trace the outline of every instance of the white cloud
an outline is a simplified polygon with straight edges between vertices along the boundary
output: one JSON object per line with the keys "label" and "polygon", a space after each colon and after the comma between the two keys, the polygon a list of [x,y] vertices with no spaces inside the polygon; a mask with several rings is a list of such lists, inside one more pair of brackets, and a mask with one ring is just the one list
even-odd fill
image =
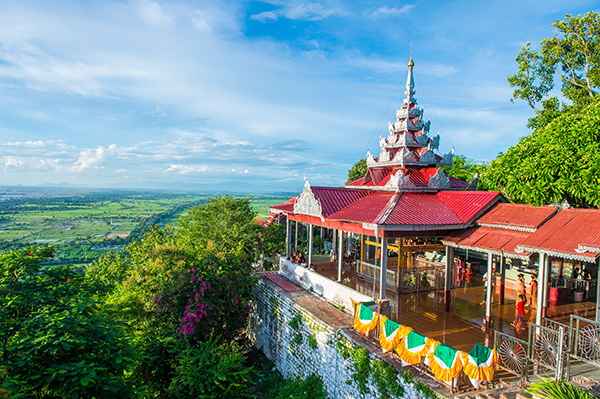
{"label": "white cloud", "polygon": [[94,169],[103,168],[107,162],[116,159],[117,153],[117,149],[116,144],[112,144],[107,147],[98,146],[96,149],[86,149],[80,152],[79,158],[71,168],[72,171],[80,172],[89,169]]}
{"label": "white cloud", "polygon": [[266,11],[258,14],[252,15],[250,18],[253,20],[255,20],[263,23],[269,21],[274,21],[278,19],[280,15],[281,14],[275,11]]}
{"label": "white cloud", "polygon": [[402,8],[383,6],[378,8],[373,11],[371,15],[376,18],[378,17],[395,16],[403,15],[408,13],[415,5],[408,4],[401,7]]}
{"label": "white cloud", "polygon": [[4,156],[4,166],[7,167],[13,167],[17,168],[21,166],[23,163],[15,157],[13,156]]}
{"label": "white cloud", "polygon": [[154,26],[161,27],[167,26],[171,24],[172,20],[169,16],[165,14],[161,7],[157,2],[149,0],[139,0],[138,5],[141,17],[142,17],[143,21],[150,25]]}
{"label": "white cloud", "polygon": [[169,168],[165,170],[166,173],[170,172],[174,172],[180,175],[192,174],[203,173],[209,171],[209,167],[205,165],[188,165],[176,164],[172,164]]}
{"label": "white cloud", "polygon": [[335,15],[343,15],[344,13],[340,8],[327,6],[318,2],[300,2],[296,1],[282,4],[282,8],[275,10],[262,12],[251,16],[250,18],[264,23],[265,22],[277,20],[282,17],[292,20],[311,21],[317,21],[325,19]]}

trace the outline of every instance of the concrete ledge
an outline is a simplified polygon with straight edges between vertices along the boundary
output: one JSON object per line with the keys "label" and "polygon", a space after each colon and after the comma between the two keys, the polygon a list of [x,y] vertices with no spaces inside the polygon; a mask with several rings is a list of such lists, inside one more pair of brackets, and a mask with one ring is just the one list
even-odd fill
{"label": "concrete ledge", "polygon": [[292,262],[282,257],[280,259],[279,272],[284,276],[301,287],[318,295],[329,302],[337,306],[342,306],[344,311],[348,314],[352,315],[352,308],[351,299],[357,302],[368,302],[374,299],[359,292],[308,269]]}

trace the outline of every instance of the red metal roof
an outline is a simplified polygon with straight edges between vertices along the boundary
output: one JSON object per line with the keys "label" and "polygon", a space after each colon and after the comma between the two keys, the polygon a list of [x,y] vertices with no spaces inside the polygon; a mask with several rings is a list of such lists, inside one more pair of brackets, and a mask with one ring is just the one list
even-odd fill
{"label": "red metal roof", "polygon": [[393,225],[451,225],[462,224],[465,222],[446,204],[437,195],[437,193],[401,193],[397,198],[390,212],[379,220],[378,224]]}
{"label": "red metal roof", "polygon": [[335,213],[329,215],[326,219],[336,220],[353,221],[363,223],[374,223],[378,217],[386,208],[391,198],[395,196],[396,192],[382,191],[374,192],[370,191],[371,195],[365,197],[342,209]]}
{"label": "red metal roof", "polygon": [[362,189],[351,189],[340,187],[311,187],[312,191],[315,197],[320,203],[323,217],[327,217],[332,214],[350,205],[359,200],[372,194],[374,191]]}
{"label": "red metal roof", "polygon": [[501,203],[494,207],[484,215],[477,220],[478,224],[483,225],[508,228],[509,229],[527,231],[534,231],[542,225],[546,221],[558,212],[558,208],[551,206],[534,207],[526,204],[517,204]]}
{"label": "red metal roof", "polygon": [[363,185],[364,177],[362,177],[346,184],[348,186],[361,186]]}
{"label": "red metal roof", "polygon": [[441,242],[446,245],[479,251],[488,251],[507,254],[519,257],[528,257],[531,252],[517,252],[516,249],[520,245],[533,233],[490,227],[478,226],[480,227],[473,227],[460,231],[456,231],[444,238]]}
{"label": "red metal roof", "polygon": [[460,225],[468,223],[480,212],[500,197],[498,192],[465,192],[443,191],[436,193],[415,193],[409,192],[399,193],[387,192],[376,192],[335,213],[331,214],[327,219],[352,221],[364,223],[373,223],[381,225],[408,225],[412,226],[433,225]]}
{"label": "red metal roof", "polygon": [[292,213],[293,211],[295,202],[298,197],[293,197],[282,204],[270,206],[269,209],[272,210],[281,211],[287,213]]}
{"label": "red metal roof", "polygon": [[499,192],[491,191],[441,191],[436,194],[442,201],[452,209],[463,222],[468,222],[488,207],[497,202],[502,198]]}
{"label": "red metal roof", "polygon": [[595,251],[588,250],[581,250],[580,246],[600,247],[600,210],[594,209],[564,209],[559,212],[544,224],[521,245],[524,250],[541,251],[557,256],[565,257],[590,261],[594,261],[599,254]]}

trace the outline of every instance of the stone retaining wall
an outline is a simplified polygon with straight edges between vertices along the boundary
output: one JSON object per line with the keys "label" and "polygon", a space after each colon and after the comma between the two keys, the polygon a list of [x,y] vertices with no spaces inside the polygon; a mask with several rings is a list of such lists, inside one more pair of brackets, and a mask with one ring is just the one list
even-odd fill
{"label": "stone retaining wall", "polygon": [[[361,393],[356,382],[352,380],[352,375],[356,370],[354,360],[342,356],[336,347],[336,342],[341,339],[354,344],[353,339],[348,331],[351,318],[306,291],[287,292],[270,282],[260,279],[254,291],[253,309],[248,324],[248,335],[255,345],[263,350],[266,356],[273,361],[285,378],[305,377],[313,373],[321,376],[331,398],[378,398],[382,397],[373,378],[369,379],[367,385],[370,393]],[[306,309],[311,307],[301,305],[316,300],[321,301],[322,305],[331,309],[325,308],[325,313],[337,312],[338,317],[328,316],[331,323],[326,323]],[[404,389],[404,398],[420,398],[421,394],[417,390],[414,383],[407,383],[399,376]],[[377,358],[372,352],[370,358]],[[344,319],[343,323],[334,321]]]}

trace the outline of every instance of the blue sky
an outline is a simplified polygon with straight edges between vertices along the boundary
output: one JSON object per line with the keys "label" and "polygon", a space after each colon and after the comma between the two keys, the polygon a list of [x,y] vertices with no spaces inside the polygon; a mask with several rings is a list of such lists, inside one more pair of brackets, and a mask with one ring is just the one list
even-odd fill
{"label": "blue sky", "polygon": [[524,102],[510,103],[512,92],[505,77],[516,72],[515,54],[529,40],[535,45],[553,34],[550,24],[568,14],[582,14],[595,8],[598,2],[576,0],[478,1],[289,1],[53,0],[4,0],[0,2],[0,185],[72,184],[99,187],[160,188],[203,187],[301,190],[304,176],[314,185],[342,185],[349,168],[369,150],[378,155],[378,134],[387,134],[387,124],[402,101],[412,43],[417,97],[431,123],[431,133],[441,132],[441,154],[452,149],[477,161],[490,161],[529,133],[525,125],[532,112]]}

